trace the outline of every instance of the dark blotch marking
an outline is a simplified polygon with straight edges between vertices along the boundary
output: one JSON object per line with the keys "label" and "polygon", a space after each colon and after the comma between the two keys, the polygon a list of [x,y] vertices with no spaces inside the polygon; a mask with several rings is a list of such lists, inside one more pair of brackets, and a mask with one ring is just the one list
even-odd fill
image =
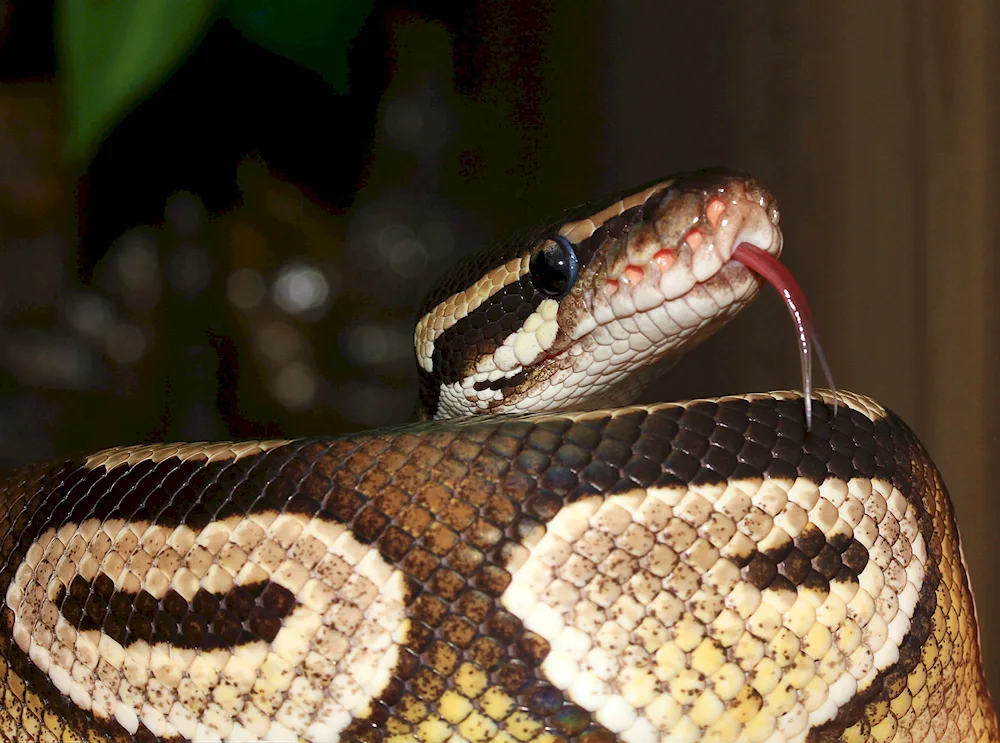
{"label": "dark blotch marking", "polygon": [[[567,441],[585,440],[590,448],[591,460],[577,475],[575,486],[568,493],[569,502],[596,493],[595,480],[608,495],[637,488],[716,484],[739,478],[804,478],[818,485],[831,476],[847,480],[854,477],[887,479],[906,492],[912,492],[910,464],[904,461],[908,434],[895,417],[880,422],[873,432],[871,422],[862,414],[842,405],[836,417],[841,427],[853,433],[843,436],[843,441],[873,439],[862,444],[866,450],[876,449],[871,457],[854,457],[850,451],[838,456],[824,442],[839,430],[830,425],[833,418],[832,407],[814,400],[815,429],[807,435],[804,428],[804,406],[799,399],[779,400],[764,398],[757,400],[729,400],[721,402],[696,402],[683,407],[664,407],[651,414],[644,410],[629,411],[607,420],[575,421],[563,435]],[[826,543],[826,538],[817,528],[808,526],[792,544],[812,559]],[[864,467],[846,468],[856,460]],[[733,456],[719,456],[715,448]]]}
{"label": "dark blotch marking", "polygon": [[426,667],[420,669],[411,681],[410,687],[418,696],[426,701],[435,701],[441,696],[447,687],[447,682],[445,678],[431,669]]}
{"label": "dark blotch marking", "polygon": [[765,551],[768,556],[777,563],[783,562],[793,548],[793,542],[791,538],[784,534],[778,542],[769,546]]}
{"label": "dark blotch marking", "polygon": [[795,585],[800,585],[805,582],[811,570],[811,566],[810,561],[801,550],[793,547],[788,553],[778,566],[779,572]]}
{"label": "dark blotch marking", "polygon": [[801,551],[806,558],[811,559],[817,556],[826,544],[826,538],[822,531],[813,523],[808,522],[798,536],[794,538],[794,544],[797,549]]}
{"label": "dark blotch marking", "polygon": [[[54,601],[67,621],[80,631],[99,630],[126,648],[140,639],[151,644],[162,642],[178,647],[205,650],[238,646],[259,640],[271,643],[280,629],[283,621],[297,605],[294,595],[284,587],[269,581],[244,586],[234,585],[226,594],[213,594],[200,588],[190,603],[171,588],[161,602],[144,590],[135,595],[115,590],[110,578],[102,574],[92,583],[77,574],[68,589],[60,588]],[[131,606],[131,611],[125,611],[125,605]]]}
{"label": "dark blotch marking", "polygon": [[514,643],[524,631],[523,627],[519,619],[511,613],[504,611],[500,611],[488,619],[485,625],[485,629],[489,635],[508,645]]}
{"label": "dark blotch marking", "polygon": [[842,562],[839,553],[828,544],[825,544],[817,556],[812,559],[812,567],[826,579],[831,580],[838,574],[842,566]]}
{"label": "dark blotch marking", "polygon": [[809,572],[800,584],[805,588],[815,591],[824,595],[829,592],[830,586],[830,581],[822,576],[820,573],[814,570],[810,567]]}
{"label": "dark blotch marking", "polygon": [[[213,521],[265,511],[319,515],[332,521],[340,521],[325,507],[341,500],[342,495],[333,482],[302,466],[303,461],[322,458],[330,452],[331,442],[301,441],[259,455],[210,462],[169,458],[156,462],[148,460],[129,466],[123,465],[107,471],[103,466],[88,470],[77,460],[48,471],[49,482],[39,485],[39,492],[45,493],[45,517],[28,520],[19,534],[18,552],[37,540],[46,529],[68,523],[80,523],[88,519],[107,520],[145,521],[171,528],[184,524],[197,531]],[[110,601],[114,593],[104,592]]]}
{"label": "dark blotch marking", "polygon": [[525,632],[518,640],[515,646],[516,657],[527,664],[536,666],[541,664],[547,656],[550,649],[549,643],[542,637],[532,632]]}
{"label": "dark blotch marking", "polygon": [[741,570],[741,577],[759,589],[763,589],[770,586],[777,574],[777,567],[775,563],[772,559],[762,552],[758,551],[753,553],[748,563]]}
{"label": "dark blotch marking", "polygon": [[162,737],[154,735],[144,724],[140,723],[133,739],[136,743],[183,743],[184,739],[177,737]]}
{"label": "dark blotch marking", "polygon": [[527,378],[528,372],[525,368],[521,371],[511,376],[503,376],[495,380],[489,381],[482,381],[474,383],[474,389],[478,391],[489,390],[502,390],[516,387],[524,382]]}
{"label": "dark blotch marking", "polygon": [[852,539],[846,550],[840,555],[844,566],[855,576],[860,576],[867,565],[869,557],[869,551],[856,540]]}
{"label": "dark blotch marking", "polygon": [[554,714],[564,705],[565,699],[561,691],[551,686],[543,685],[533,690],[528,697],[528,707],[531,711],[540,716],[546,717]]}
{"label": "dark blotch marking", "polygon": [[555,712],[549,719],[549,724],[559,732],[565,735],[576,735],[582,732],[586,729],[590,722],[590,714],[584,709],[574,704],[567,704]]}

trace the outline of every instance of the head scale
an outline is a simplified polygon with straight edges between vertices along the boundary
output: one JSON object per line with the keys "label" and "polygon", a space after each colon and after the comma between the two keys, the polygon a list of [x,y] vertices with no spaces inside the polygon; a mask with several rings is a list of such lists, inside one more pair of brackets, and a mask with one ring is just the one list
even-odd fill
{"label": "head scale", "polygon": [[777,256],[782,245],[776,200],[751,177],[716,167],[671,177],[627,194],[580,206],[520,237],[494,244],[469,257],[437,283],[423,304],[414,338],[421,379],[421,404],[426,416],[441,418],[487,413],[585,409],[630,401],[655,371],[706,338],[755,296],[761,280],[731,257],[734,247],[745,240]]}

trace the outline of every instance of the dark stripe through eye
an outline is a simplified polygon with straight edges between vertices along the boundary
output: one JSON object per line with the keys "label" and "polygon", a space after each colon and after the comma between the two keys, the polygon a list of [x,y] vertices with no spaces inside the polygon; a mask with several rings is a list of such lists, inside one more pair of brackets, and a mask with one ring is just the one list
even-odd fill
{"label": "dark stripe through eye", "polygon": [[562,298],[571,290],[579,275],[579,260],[573,245],[568,239],[560,235],[551,238],[547,245],[532,257],[529,266],[532,283],[536,291],[550,298]]}

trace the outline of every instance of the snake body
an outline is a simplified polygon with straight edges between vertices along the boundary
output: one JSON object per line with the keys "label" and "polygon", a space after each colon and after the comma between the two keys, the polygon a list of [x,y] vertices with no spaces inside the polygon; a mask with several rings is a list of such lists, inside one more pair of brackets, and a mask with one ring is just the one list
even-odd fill
{"label": "snake body", "polygon": [[493,246],[449,275],[428,298],[414,336],[422,375],[422,423],[337,438],[132,446],[26,468],[0,481],[0,738],[11,741],[351,741],[404,743],[655,743],[659,741],[998,741],[1000,734],[982,666],[974,605],[950,502],[937,470],[907,425],[868,397],[818,392],[808,432],[802,396],[790,392],[591,410],[630,397],[632,381],[714,328],[757,291],[754,276],[728,259],[735,241],[751,237],[776,254],[781,245],[774,200],[746,176],[710,171],[676,178],[572,212],[520,238]]}

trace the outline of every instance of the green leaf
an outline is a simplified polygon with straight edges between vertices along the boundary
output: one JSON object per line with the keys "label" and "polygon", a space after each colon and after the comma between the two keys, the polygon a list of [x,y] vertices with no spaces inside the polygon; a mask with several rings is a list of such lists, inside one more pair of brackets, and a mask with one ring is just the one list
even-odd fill
{"label": "green leaf", "polygon": [[77,162],[88,161],[114,126],[144,97],[162,83],[193,49],[211,22],[216,0],[58,0],[56,25],[60,67],[59,72],[67,99],[67,153]]}
{"label": "green leaf", "polygon": [[361,28],[373,5],[373,0],[226,0],[220,11],[244,37],[261,45],[318,73],[337,91],[343,93],[348,89],[348,62],[347,53],[351,42]]}

